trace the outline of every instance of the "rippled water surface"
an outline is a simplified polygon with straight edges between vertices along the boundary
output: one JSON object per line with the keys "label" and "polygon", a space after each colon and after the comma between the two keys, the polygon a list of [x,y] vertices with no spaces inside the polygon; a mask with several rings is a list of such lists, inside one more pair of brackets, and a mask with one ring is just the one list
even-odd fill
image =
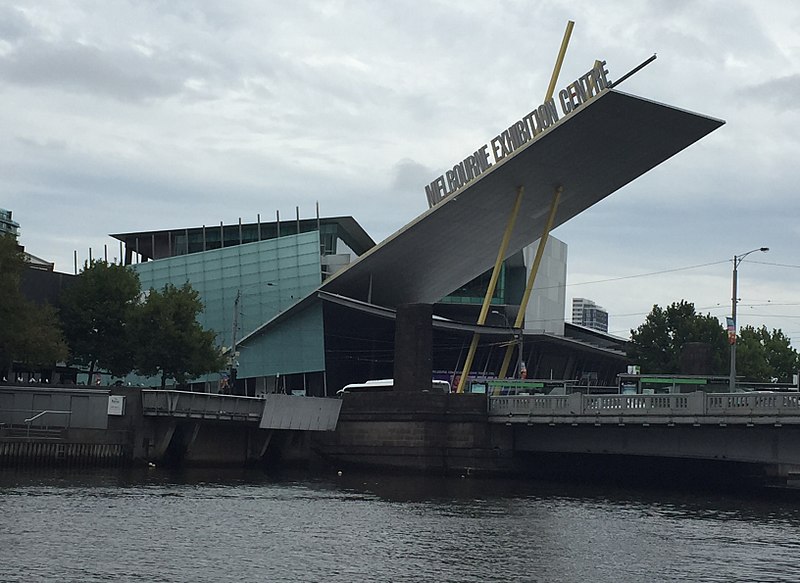
{"label": "rippled water surface", "polygon": [[0,583],[125,581],[140,582],[293,581],[347,582],[354,581],[540,581],[544,582],[691,581],[800,581],[800,498],[759,496],[619,490],[604,486],[582,487],[521,481],[414,478],[351,474],[342,476],[268,475],[259,472],[199,471],[168,473],[155,470],[82,473],[4,471],[0,476]]}

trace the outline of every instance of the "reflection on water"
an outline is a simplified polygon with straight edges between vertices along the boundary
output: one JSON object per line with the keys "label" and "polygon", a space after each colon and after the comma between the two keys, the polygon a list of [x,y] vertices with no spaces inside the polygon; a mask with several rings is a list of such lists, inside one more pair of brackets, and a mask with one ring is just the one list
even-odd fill
{"label": "reflection on water", "polygon": [[527,481],[390,476],[349,473],[317,477],[303,474],[266,475],[257,471],[205,470],[170,472],[158,470],[120,470],[82,473],[5,471],[0,476],[0,581],[159,581],[163,582],[232,581],[567,581],[797,581],[800,501],[790,497],[729,495],[577,486]]}

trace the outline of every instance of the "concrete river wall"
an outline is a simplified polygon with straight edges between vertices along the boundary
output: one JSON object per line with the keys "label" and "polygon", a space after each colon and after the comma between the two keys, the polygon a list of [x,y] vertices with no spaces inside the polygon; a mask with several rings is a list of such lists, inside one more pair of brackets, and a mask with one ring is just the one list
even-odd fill
{"label": "concrete river wall", "polygon": [[448,394],[415,392],[345,393],[336,432],[314,434],[311,440],[311,451],[321,459],[335,465],[365,467],[444,474],[502,473],[514,470],[512,433],[507,426],[488,424],[485,395]]}
{"label": "concrete river wall", "polygon": [[624,470],[644,462],[670,462],[688,466],[730,468],[736,465],[741,474],[785,485],[800,486],[800,399],[795,395],[707,395],[627,396],[503,397],[406,391],[344,394],[341,400],[270,394],[262,398],[115,387],[101,388],[4,387],[0,387],[0,466],[156,464],[178,466],[325,464],[334,468],[355,467],[451,475],[520,474],[543,476],[569,465],[580,470],[591,464],[594,474],[617,474],[611,463]]}
{"label": "concrete river wall", "polygon": [[305,463],[310,458],[308,433],[335,427],[341,400],[269,395],[262,399],[224,395],[118,387],[34,387],[0,386],[0,466],[66,466],[139,464],[174,465],[242,465],[264,463]]}

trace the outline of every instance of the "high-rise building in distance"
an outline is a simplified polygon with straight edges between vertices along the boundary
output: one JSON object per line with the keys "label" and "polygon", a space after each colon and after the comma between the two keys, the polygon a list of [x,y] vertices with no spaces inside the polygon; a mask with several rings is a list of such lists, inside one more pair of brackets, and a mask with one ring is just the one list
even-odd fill
{"label": "high-rise building in distance", "polygon": [[583,326],[606,333],[608,332],[608,312],[591,300],[583,298],[574,298],[572,302],[572,323]]}

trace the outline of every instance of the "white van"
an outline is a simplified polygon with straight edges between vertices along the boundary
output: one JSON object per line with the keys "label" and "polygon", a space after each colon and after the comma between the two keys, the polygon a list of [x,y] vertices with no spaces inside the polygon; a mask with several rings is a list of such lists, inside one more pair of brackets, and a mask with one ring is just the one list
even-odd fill
{"label": "white van", "polygon": [[[379,379],[377,380],[369,380],[363,383],[357,383],[349,384],[336,392],[339,397],[345,393],[366,392],[370,392],[393,391],[394,379]],[[449,393],[451,390],[451,385],[448,381],[440,380],[432,380],[432,385],[431,390],[435,392],[440,392]]]}

